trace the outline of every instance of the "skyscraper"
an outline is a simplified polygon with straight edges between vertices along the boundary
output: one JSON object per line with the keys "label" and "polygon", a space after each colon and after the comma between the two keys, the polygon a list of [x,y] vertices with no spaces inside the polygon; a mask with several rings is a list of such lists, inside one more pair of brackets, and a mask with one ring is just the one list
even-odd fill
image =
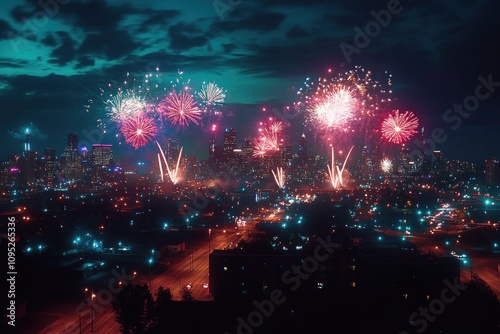
{"label": "skyscraper", "polygon": [[51,148],[46,148],[44,152],[44,157],[43,155],[44,163],[44,174],[43,178],[44,178],[46,183],[49,187],[53,185],[56,178],[57,171],[56,160],[56,153],[55,149]]}
{"label": "skyscraper", "polygon": [[489,185],[499,184],[500,182],[500,162],[494,158],[485,161],[485,171],[486,183]]}
{"label": "skyscraper", "polygon": [[292,147],[289,145],[282,145],[284,146],[280,146],[281,160],[281,165],[284,167],[289,166],[291,165],[292,157]]}
{"label": "skyscraper", "polygon": [[252,159],[254,146],[251,140],[247,138],[242,142],[242,159],[246,160],[248,162]]}
{"label": "skyscraper", "polygon": [[376,166],[375,162],[374,151],[367,146],[365,145],[362,150],[362,158],[361,160],[362,164],[361,168],[363,180],[373,180],[374,178],[375,166]]}
{"label": "skyscraper", "polygon": [[180,149],[178,140],[174,138],[168,138],[167,140],[166,151],[166,155],[169,162],[170,163],[176,163],[180,152]]}
{"label": "skyscraper", "polygon": [[435,176],[441,174],[444,170],[444,163],[442,153],[441,151],[433,151],[431,161],[431,174]]}
{"label": "skyscraper", "polygon": [[234,151],[237,147],[237,138],[236,129],[230,128],[232,129],[226,129],[224,133],[223,148],[223,158],[225,162],[226,163],[227,163],[232,160],[234,160]]}
{"label": "skyscraper", "polygon": [[409,154],[410,152],[408,147],[403,146],[400,151],[398,167],[398,172],[403,175],[407,175],[411,173],[411,170],[412,166],[410,166],[410,158]]}
{"label": "skyscraper", "polygon": [[96,169],[101,169],[109,167],[110,160],[113,158],[113,145],[109,144],[93,144],[92,147],[92,154],[94,167],[98,168]]}
{"label": "skyscraper", "polygon": [[73,151],[77,151],[78,149],[78,134],[76,133],[71,133],[69,134],[68,135],[68,146],[67,144],[68,149],[72,150]]}
{"label": "skyscraper", "polygon": [[306,163],[307,161],[307,144],[305,134],[302,134],[302,135],[299,141],[298,157],[300,163]]}
{"label": "skyscraper", "polygon": [[215,162],[215,137],[213,132],[210,140],[209,143],[209,157],[208,162],[209,160],[209,166],[213,166]]}

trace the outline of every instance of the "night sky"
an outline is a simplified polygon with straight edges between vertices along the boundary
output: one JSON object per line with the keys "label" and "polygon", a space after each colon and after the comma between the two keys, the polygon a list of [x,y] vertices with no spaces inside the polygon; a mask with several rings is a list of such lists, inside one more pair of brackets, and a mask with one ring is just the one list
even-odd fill
{"label": "night sky", "polygon": [[[229,111],[221,126],[232,126],[238,128],[238,140],[256,133],[254,123],[266,116],[261,107],[293,103],[298,89],[307,77],[320,77],[329,69],[340,72],[357,64],[376,73],[390,72],[393,76],[393,90],[400,108],[413,111],[426,129],[428,138],[432,129],[441,128],[449,138],[436,147],[448,158],[478,161],[500,155],[499,135],[500,123],[500,19],[500,3],[495,0],[406,0],[397,5],[395,1],[269,0],[220,0],[216,9],[212,0],[125,1],[113,0],[61,0],[55,8],[55,1],[3,0],[0,5],[0,106],[2,116],[0,127],[0,160],[6,160],[9,153],[21,154],[24,142],[15,134],[32,122],[39,130],[32,140],[32,149],[41,152],[47,147],[56,148],[58,155],[64,149],[68,132],[77,132],[83,141],[83,132],[96,128],[96,119],[105,115],[104,106],[98,99],[100,89],[109,83],[123,81],[127,75],[140,78],[159,67],[160,77],[167,81],[175,79],[180,69],[195,87],[212,80],[227,90],[226,104]],[[363,30],[374,19],[370,11],[387,10],[388,6],[396,6],[389,23],[370,39],[368,44],[346,58],[340,46],[342,42],[355,46],[355,26]],[[481,94],[491,93],[454,129],[455,122],[447,122],[442,118],[446,111],[475,93],[479,76],[494,81],[492,92],[483,87]],[[185,154],[206,158],[209,133],[202,128],[190,127],[168,135],[180,138]],[[299,131],[301,125],[290,119],[290,127]],[[132,151],[131,147],[121,147],[118,152]],[[47,16],[38,3],[46,3]],[[85,108],[89,99],[93,100],[92,109]],[[103,140],[114,142],[112,136]],[[222,143],[222,128],[218,140]]]}

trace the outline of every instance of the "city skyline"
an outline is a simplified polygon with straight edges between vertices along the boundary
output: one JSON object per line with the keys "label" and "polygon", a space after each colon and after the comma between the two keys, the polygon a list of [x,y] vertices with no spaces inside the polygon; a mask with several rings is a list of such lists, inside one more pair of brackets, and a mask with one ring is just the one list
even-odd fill
{"label": "city skyline", "polygon": [[[447,138],[435,147],[453,159],[479,161],[500,156],[500,148],[489,144],[495,142],[500,96],[496,91],[500,77],[497,42],[489,37],[498,28],[494,15],[497,4],[487,0],[470,4],[466,2],[444,2],[430,4],[388,1],[351,4],[331,4],[327,1],[303,2],[234,2],[231,8],[214,6],[211,1],[195,7],[190,2],[169,4],[129,2],[121,6],[115,1],[46,2],[43,7],[34,3],[10,0],[2,3],[3,10],[0,16],[0,35],[2,67],[0,81],[3,88],[0,98],[4,120],[0,126],[0,139],[7,144],[0,148],[0,158],[20,151],[23,142],[15,137],[19,129],[32,123],[38,127],[41,137],[32,139],[32,148],[40,152],[49,146],[62,152],[65,135],[74,131],[83,140],[97,125],[96,119],[105,116],[105,103],[98,98],[100,90],[110,83],[121,82],[128,77],[140,80],[147,73],[157,73],[165,85],[181,75],[197,88],[204,82],[215,82],[226,89],[225,112],[219,124],[219,131],[227,127],[237,128],[240,133],[239,144],[245,138],[256,138],[254,124],[272,115],[289,125],[286,136],[290,142],[302,134],[301,120],[282,112],[282,106],[297,103],[296,94],[306,78],[323,76],[328,69],[340,72],[359,65],[379,75],[387,71],[393,75],[393,89],[399,107],[411,111],[418,116],[430,140],[434,130],[442,129],[441,138]],[[205,144],[210,138],[209,123],[199,127],[174,128],[164,136],[180,139],[187,155],[206,156]],[[365,40],[357,33],[373,26],[374,21],[378,27]],[[128,155],[133,149],[123,144],[117,147],[117,154]],[[113,132],[101,142],[114,144]],[[94,99],[91,110],[86,110],[89,99]],[[466,107],[456,108],[459,103]]]}

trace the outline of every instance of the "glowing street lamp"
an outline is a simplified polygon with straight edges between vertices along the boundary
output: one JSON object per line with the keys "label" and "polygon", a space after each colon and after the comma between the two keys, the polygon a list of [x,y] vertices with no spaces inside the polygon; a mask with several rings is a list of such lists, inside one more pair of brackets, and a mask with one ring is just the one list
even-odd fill
{"label": "glowing street lamp", "polygon": [[151,275],[151,265],[153,261],[151,257],[148,262],[149,262],[149,288],[151,292],[152,290]]}
{"label": "glowing street lamp", "polygon": [[210,254],[210,242],[211,234],[211,230],[209,227],[208,234],[208,242],[209,240],[208,246],[208,250]]}

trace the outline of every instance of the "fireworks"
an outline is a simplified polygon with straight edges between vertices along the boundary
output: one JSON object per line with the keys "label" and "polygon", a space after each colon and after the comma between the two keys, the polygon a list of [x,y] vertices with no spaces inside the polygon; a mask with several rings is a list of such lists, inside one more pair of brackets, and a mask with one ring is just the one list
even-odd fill
{"label": "fireworks", "polygon": [[116,95],[112,96],[109,100],[106,101],[109,111],[108,115],[112,119],[117,121],[121,121],[126,119],[132,117],[136,116],[141,113],[145,110],[147,105],[143,98],[135,94],[130,92],[124,93],[123,91],[119,91]]}
{"label": "fireworks", "polygon": [[[282,122],[275,122],[270,125],[263,128],[259,128],[260,133],[255,143],[254,156],[262,156],[270,152],[275,151],[279,151],[279,134],[282,129]],[[264,123],[260,123],[261,126]]]}
{"label": "fireworks", "polygon": [[201,90],[198,94],[198,96],[201,100],[204,107],[205,112],[209,110],[213,107],[219,105],[224,102],[225,96],[226,96],[225,91],[214,83],[209,83],[207,84],[203,83]]}
{"label": "fireworks", "polygon": [[[178,174],[182,153],[183,148],[181,147],[175,168],[174,169],[170,169],[168,162],[159,143],[157,141],[156,143],[160,151],[162,157],[167,169],[167,172],[172,183],[175,185],[180,181]],[[160,158],[160,156],[158,153],[158,159],[162,182],[164,182],[164,176],[163,169]]]}
{"label": "fireworks", "polygon": [[172,92],[161,102],[160,107],[163,111],[166,117],[170,120],[173,125],[177,124],[182,125],[189,125],[189,122],[192,122],[196,125],[198,125],[201,118],[201,110],[197,107],[192,95],[187,92],[182,92],[178,94],[176,92]]}
{"label": "fireworks", "polygon": [[335,165],[334,150],[333,146],[332,149],[332,157],[331,166],[327,165],[330,182],[332,185],[334,189],[338,189],[344,186],[344,172],[347,161],[354,147],[355,146],[352,146],[347,155],[341,168],[340,169],[338,165]]}
{"label": "fireworks", "polygon": [[121,126],[121,132],[125,138],[125,141],[136,149],[144,146],[157,135],[157,128],[153,119],[143,115],[144,114],[139,114],[134,117],[130,117],[122,121]]}
{"label": "fireworks", "polygon": [[282,167],[278,167],[276,170],[276,174],[274,170],[272,170],[272,173],[274,177],[274,179],[277,185],[280,189],[283,189],[285,186],[286,179],[285,174]]}
{"label": "fireworks", "polygon": [[329,70],[327,75],[316,79],[306,78],[303,87],[298,90],[297,94],[298,100],[294,105],[304,116],[304,121],[315,133],[320,141],[324,141],[324,137],[335,135],[337,141],[359,141],[359,145],[364,146],[368,141],[378,139],[378,127],[392,101],[391,94],[392,76],[386,72],[382,75],[383,79],[376,80],[372,72],[361,67],[357,66],[349,70],[342,72],[337,72]]}
{"label": "fireworks", "polygon": [[393,165],[392,161],[388,158],[383,158],[380,163],[380,167],[383,173],[391,173],[393,169]]}
{"label": "fireworks", "polygon": [[328,128],[344,127],[350,120],[353,116],[353,113],[356,107],[357,101],[352,91],[343,87],[333,88],[333,91],[329,92],[322,98],[317,98],[318,102],[314,106],[315,119],[324,126]]}
{"label": "fireworks", "polygon": [[381,129],[383,138],[389,142],[398,144],[406,142],[413,134],[417,133],[418,123],[418,119],[414,116],[412,112],[404,111],[406,112],[400,113],[398,109],[391,114],[383,121]]}

